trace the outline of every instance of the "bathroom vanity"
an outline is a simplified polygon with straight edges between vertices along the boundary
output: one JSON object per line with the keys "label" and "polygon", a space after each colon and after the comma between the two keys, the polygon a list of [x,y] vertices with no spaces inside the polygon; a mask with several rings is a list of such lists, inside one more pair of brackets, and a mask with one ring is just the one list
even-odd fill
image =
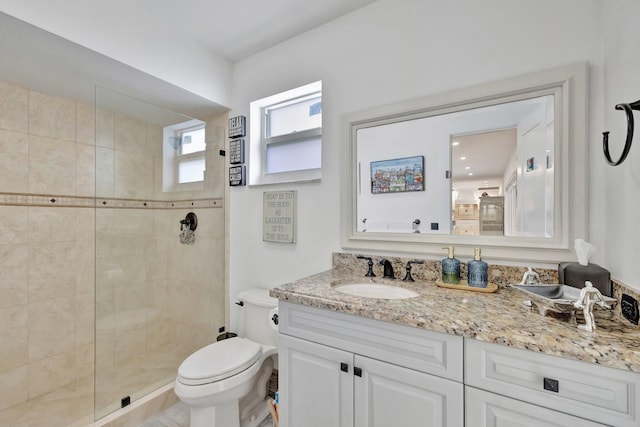
{"label": "bathroom vanity", "polygon": [[640,424],[640,354],[637,350],[640,334],[639,329],[625,328],[611,312],[597,311],[598,329],[595,333],[586,332],[563,320],[542,316],[522,304],[522,293],[502,286],[497,293],[487,294],[440,288],[432,282],[386,282],[412,289],[420,295],[414,298],[385,300],[347,295],[336,290],[334,286],[354,281],[372,280],[333,270],[275,288],[270,293],[279,299],[280,327],[279,358],[280,418],[282,427],[347,426],[489,426],[518,424],[530,426],[636,426]]}

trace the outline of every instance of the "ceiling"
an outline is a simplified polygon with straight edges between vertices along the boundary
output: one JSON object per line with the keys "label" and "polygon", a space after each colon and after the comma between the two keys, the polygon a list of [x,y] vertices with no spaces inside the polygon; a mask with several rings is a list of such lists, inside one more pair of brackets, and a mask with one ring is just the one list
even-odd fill
{"label": "ceiling", "polygon": [[[376,0],[184,0],[180,1],[158,0],[115,0],[105,1],[67,0],[0,0],[0,80],[46,93],[93,103],[95,87],[100,86],[201,119],[222,111],[227,111],[226,107],[73,42],[49,32],[74,26],[93,40],[107,39],[115,43],[138,43],[156,39],[160,43],[172,40],[178,44],[193,43],[232,63],[236,62],[371,3]],[[141,35],[137,38],[129,35]]]}
{"label": "ceiling", "polygon": [[[241,60],[258,52],[339,17],[375,1],[376,0],[324,0],[320,1],[302,0],[198,0],[169,1],[147,0],[129,0],[125,1],[105,2],[111,8],[120,8],[123,12],[134,13],[136,19],[146,28],[171,29],[179,32],[206,46],[212,51],[233,62]],[[91,8],[92,2],[85,2],[87,8]],[[98,19],[96,24],[101,25]]]}
{"label": "ceiling", "polygon": [[241,60],[258,52],[337,18],[375,1],[371,0],[205,0],[106,0],[100,1],[72,0],[0,0],[0,11],[24,20],[47,30],[72,25],[99,38],[108,37],[126,44],[139,42],[128,35],[139,35],[142,41],[150,35],[161,41],[171,37],[181,42],[188,41],[205,47],[212,52],[232,62]]}

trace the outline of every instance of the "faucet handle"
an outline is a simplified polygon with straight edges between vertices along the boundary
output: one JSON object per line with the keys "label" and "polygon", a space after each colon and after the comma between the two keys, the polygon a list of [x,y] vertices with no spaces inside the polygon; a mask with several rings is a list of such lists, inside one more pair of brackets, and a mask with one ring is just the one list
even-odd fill
{"label": "faucet handle", "polygon": [[411,275],[411,271],[412,267],[411,264],[424,264],[424,260],[412,260],[407,262],[406,267],[406,274],[404,278],[401,280],[405,281],[409,281],[411,282],[415,281]]}
{"label": "faucet handle", "polygon": [[365,273],[365,277],[376,277],[373,271],[373,261],[371,257],[361,256],[360,255],[356,257],[359,259],[364,259],[368,260],[368,270],[366,274]]}

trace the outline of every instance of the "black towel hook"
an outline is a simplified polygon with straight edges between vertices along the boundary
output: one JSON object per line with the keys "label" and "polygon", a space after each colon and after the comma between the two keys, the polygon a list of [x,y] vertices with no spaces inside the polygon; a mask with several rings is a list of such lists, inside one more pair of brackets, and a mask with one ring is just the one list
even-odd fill
{"label": "black towel hook", "polygon": [[612,161],[609,149],[609,143],[608,139],[609,135],[609,131],[603,132],[603,150],[607,163],[612,166],[618,166],[625,160],[630,150],[634,133],[634,123],[633,110],[640,111],[640,100],[629,104],[619,104],[615,106],[615,110],[624,110],[627,117],[627,135],[624,148],[620,158],[616,161]]}

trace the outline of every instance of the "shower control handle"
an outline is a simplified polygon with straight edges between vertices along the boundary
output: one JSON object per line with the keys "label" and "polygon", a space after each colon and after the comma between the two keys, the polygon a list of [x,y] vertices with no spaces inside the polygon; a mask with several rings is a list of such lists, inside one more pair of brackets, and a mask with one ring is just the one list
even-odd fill
{"label": "shower control handle", "polygon": [[278,326],[279,322],[279,317],[277,313],[275,313],[274,315],[273,313],[272,319],[271,319],[276,326]]}

